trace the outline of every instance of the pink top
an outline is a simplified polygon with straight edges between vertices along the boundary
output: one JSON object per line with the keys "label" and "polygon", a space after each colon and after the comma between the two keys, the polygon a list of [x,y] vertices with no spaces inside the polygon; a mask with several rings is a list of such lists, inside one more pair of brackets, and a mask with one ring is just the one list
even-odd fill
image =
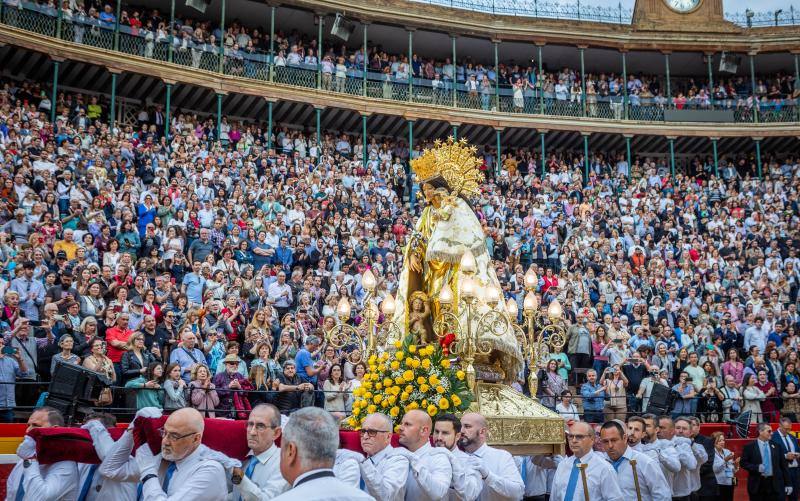
{"label": "pink top", "polygon": [[723,377],[730,375],[732,376],[737,385],[741,385],[743,380],[744,372],[744,366],[743,362],[739,361],[734,362],[729,360],[723,363],[721,367]]}

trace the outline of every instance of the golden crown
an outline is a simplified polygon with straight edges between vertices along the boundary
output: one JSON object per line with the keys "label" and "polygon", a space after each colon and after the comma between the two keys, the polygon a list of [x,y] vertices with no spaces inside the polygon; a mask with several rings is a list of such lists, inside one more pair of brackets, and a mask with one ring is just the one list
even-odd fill
{"label": "golden crown", "polygon": [[479,194],[479,186],[483,179],[483,173],[479,170],[483,162],[476,154],[478,149],[474,146],[468,146],[466,139],[455,141],[451,135],[446,142],[436,140],[432,149],[426,149],[420,157],[411,161],[411,167],[415,174],[417,182],[421,183],[439,176],[443,178],[454,195],[460,195],[468,198]]}

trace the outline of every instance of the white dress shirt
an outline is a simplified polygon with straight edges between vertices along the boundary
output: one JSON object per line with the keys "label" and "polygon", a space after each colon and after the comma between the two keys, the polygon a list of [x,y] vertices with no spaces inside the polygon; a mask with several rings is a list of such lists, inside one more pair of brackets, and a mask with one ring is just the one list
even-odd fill
{"label": "white dress shirt", "polygon": [[450,486],[448,499],[451,501],[475,501],[480,495],[484,485],[479,472],[470,465],[470,455],[462,451],[456,447],[451,452],[455,459],[451,465],[453,468],[453,475],[452,482]]}
{"label": "white dress shirt", "polygon": [[361,481],[360,464],[354,457],[344,456],[337,454],[333,469],[336,478],[349,485],[359,489]]}
{"label": "white dress shirt", "polygon": [[[651,501],[671,501],[671,489],[666,480],[658,463],[647,455],[628,447],[618,461],[615,469],[619,486],[626,499],[631,500],[638,499],[632,465],[630,459],[636,460],[636,469],[641,499]],[[603,454],[613,467],[615,463],[604,452]]]}
{"label": "white dress shirt", "polygon": [[678,454],[681,468],[673,477],[672,492],[672,497],[683,497],[688,496],[693,492],[691,474],[697,468],[698,463],[691,444],[691,439],[675,436],[672,441]]}
{"label": "white dress shirt", "polygon": [[[591,451],[579,460],[588,465],[585,470],[589,492],[589,500],[594,501],[623,501],[623,497],[613,469],[605,459],[597,453]],[[571,456],[560,463],[556,471],[552,485],[550,501],[575,501],[585,499],[583,484],[580,472],[578,472],[578,478],[575,488],[573,500],[565,500],[565,497],[570,475],[577,457]]]}
{"label": "white dress shirt", "polygon": [[28,468],[24,468],[22,461],[18,462],[11,471],[7,481],[6,500],[15,500],[21,479],[24,490],[24,501],[74,501],[78,494],[75,480],[77,475],[77,469],[75,461],[63,461],[48,465],[41,465],[35,460],[31,460]]}
{"label": "white dress shirt", "polygon": [[[366,501],[375,499],[367,493],[348,485],[335,477],[332,470],[327,469],[309,471],[296,479],[291,489],[277,497],[272,501]],[[322,472],[328,472],[328,476],[315,478],[306,481],[305,478]]]}
{"label": "white dress shirt", "polygon": [[258,463],[253,470],[251,479],[243,476],[241,483],[233,486],[232,493],[227,497],[231,501],[238,501],[241,495],[242,501],[254,501],[269,500],[288,490],[289,486],[281,474],[280,469],[280,448],[273,444],[270,448],[258,455],[254,455],[252,450],[247,454],[252,457],[242,464],[242,470],[246,471],[251,461],[257,461]]}
{"label": "white dress shirt", "polygon": [[[93,473],[91,483],[87,492],[86,501],[104,501],[110,499],[122,501],[136,501],[137,490],[135,482],[122,482],[107,478],[100,474],[99,465],[94,465],[78,463],[77,467],[79,478],[77,493],[79,497],[90,473]],[[106,428],[88,428],[97,455],[101,462],[106,458],[112,449],[115,442]],[[92,466],[97,466],[94,472],[91,472]]]}
{"label": "white dress shirt", "polygon": [[[785,448],[787,449],[787,453],[794,453],[798,452],[795,448],[794,443],[788,436],[783,433],[781,429],[777,430],[778,437],[783,443]],[[787,459],[787,466],[790,468],[794,468],[798,467],[798,462],[796,459],[790,460]]]}
{"label": "white dress shirt", "polygon": [[642,444],[632,447],[636,450],[645,454],[659,464],[669,487],[672,488],[674,481],[674,477],[681,469],[681,464],[677,449],[671,441],[659,439],[654,442],[647,444]]}
{"label": "white dress shirt", "polygon": [[488,470],[487,476],[482,479],[484,484],[479,499],[483,501],[492,501],[517,500],[521,498],[524,492],[524,486],[520,472],[511,454],[505,450],[493,448],[484,444],[471,455],[479,458]]}
{"label": "white dress shirt", "polygon": [[713,465],[713,469],[718,484],[721,485],[731,486],[733,481],[735,464],[733,460],[726,461],[725,458],[732,453],[727,449],[723,449],[722,453],[715,449],[715,457]]}
{"label": "white dress shirt", "polygon": [[[169,462],[161,460],[161,454],[155,455],[155,460],[162,461],[158,470],[158,480],[150,480],[143,485],[142,498],[151,501],[162,501],[166,500],[177,501],[226,501],[228,492],[225,470],[220,462],[203,457],[212,450],[202,444],[198,449],[183,459],[176,462],[177,467],[172,476],[166,494],[162,488]],[[133,444],[133,433],[126,431],[114,446],[102,463],[98,471],[104,476],[120,482],[139,482],[141,476],[136,461],[131,455]]]}
{"label": "white dress shirt", "polygon": [[409,501],[439,501],[447,497],[452,478],[452,468],[449,460],[445,454],[433,447],[429,443],[425,444],[413,453],[417,457],[410,466],[410,471],[407,478],[405,499]]}
{"label": "white dress shirt", "polygon": [[405,498],[406,486],[409,475],[409,463],[405,457],[393,453],[394,449],[390,444],[383,449],[360,463],[360,473],[365,485],[364,490],[377,499],[384,501],[401,501]]}
{"label": "white dress shirt", "polygon": [[703,445],[698,443],[692,442],[691,448],[697,462],[697,466],[692,470],[690,475],[692,492],[698,491],[701,487],[700,470],[702,466],[708,459],[708,455]]}
{"label": "white dress shirt", "polygon": [[543,496],[547,494],[547,489],[548,471],[557,469],[557,464],[553,458],[541,455],[535,456],[515,456],[514,459],[520,471],[524,484],[524,497]]}

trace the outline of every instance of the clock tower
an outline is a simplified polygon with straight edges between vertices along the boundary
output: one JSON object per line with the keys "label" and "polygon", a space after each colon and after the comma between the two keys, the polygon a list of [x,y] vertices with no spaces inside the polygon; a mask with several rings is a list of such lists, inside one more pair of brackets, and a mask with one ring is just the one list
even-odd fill
{"label": "clock tower", "polygon": [[741,31],[741,28],[729,22],[724,19],[723,0],[636,0],[633,15],[633,28],[638,31],[672,31],[689,32],[693,31],[702,32],[734,32]]}

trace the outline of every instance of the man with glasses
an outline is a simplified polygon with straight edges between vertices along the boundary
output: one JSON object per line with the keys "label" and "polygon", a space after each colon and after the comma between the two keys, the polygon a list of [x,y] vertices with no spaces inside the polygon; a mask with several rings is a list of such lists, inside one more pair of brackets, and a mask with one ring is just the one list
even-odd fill
{"label": "man with glasses", "polygon": [[[656,462],[645,454],[637,451],[628,445],[628,438],[622,421],[612,420],[603,424],[600,431],[600,438],[605,450],[605,456],[614,469],[621,490],[627,499],[631,500],[640,498],[654,501],[671,501],[671,490],[661,470]],[[643,423],[637,423],[638,427],[643,431]],[[630,460],[636,460],[635,468]],[[634,480],[638,477],[638,483]],[[634,467],[636,472],[634,477]]]}
{"label": "man with glasses", "polygon": [[272,404],[260,404],[253,408],[248,419],[246,435],[250,451],[247,458],[241,468],[235,468],[232,475],[233,491],[229,499],[247,501],[253,501],[261,499],[271,499],[285,492],[289,487],[280,472],[280,448],[275,445],[275,440],[281,436],[281,418],[279,410]]}
{"label": "man with glasses", "polygon": [[221,501],[227,498],[227,488],[225,478],[225,466],[240,466],[239,462],[201,445],[205,422],[200,412],[193,408],[182,408],[172,413],[164,423],[161,433],[161,451],[155,457],[147,444],[139,447],[134,458],[130,457],[134,443],[132,431],[139,417],[158,418],[161,411],[150,407],[141,409],[127,431],[117,440],[99,468],[99,473],[110,480],[137,482],[137,499],[152,500],[182,499],[186,500]]}
{"label": "man with glasses", "polygon": [[374,413],[366,417],[359,432],[361,447],[367,458],[360,462],[360,469],[362,482],[360,488],[377,499],[388,501],[402,501],[405,496],[407,478],[409,470],[409,464],[407,459],[401,455],[395,454],[395,448],[391,446],[392,421],[386,414]]}
{"label": "man with glasses", "polygon": [[584,492],[583,475],[589,490],[588,498],[592,501],[622,501],[623,497],[613,467],[599,454],[592,451],[596,435],[590,424],[583,422],[575,422],[569,428],[567,435],[568,444],[574,455],[563,460],[557,468],[553,481],[550,501],[581,501],[587,498]]}

